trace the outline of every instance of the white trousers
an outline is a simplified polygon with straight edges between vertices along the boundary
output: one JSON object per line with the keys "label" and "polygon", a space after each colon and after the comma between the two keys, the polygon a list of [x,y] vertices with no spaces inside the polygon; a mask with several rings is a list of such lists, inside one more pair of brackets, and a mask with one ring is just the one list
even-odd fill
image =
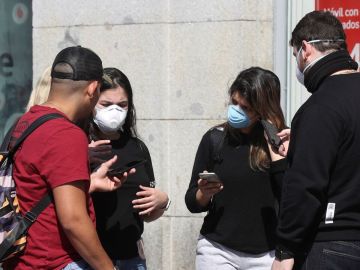
{"label": "white trousers", "polygon": [[197,246],[196,257],[196,270],[270,270],[274,259],[274,251],[272,251],[260,254],[250,254],[237,251],[233,250],[213,241],[207,239],[201,235],[200,235]]}

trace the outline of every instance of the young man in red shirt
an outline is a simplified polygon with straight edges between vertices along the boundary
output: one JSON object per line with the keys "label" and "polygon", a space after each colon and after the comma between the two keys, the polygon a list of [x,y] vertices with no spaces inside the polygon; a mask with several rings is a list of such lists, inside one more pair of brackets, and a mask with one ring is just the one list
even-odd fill
{"label": "young man in red shirt", "polygon": [[4,263],[4,269],[26,270],[31,269],[90,269],[113,270],[114,266],[102,247],[96,232],[94,210],[89,192],[95,189],[112,190],[120,184],[112,182],[106,175],[107,170],[117,157],[102,165],[98,171],[91,175],[91,185],[89,180],[88,149],[88,141],[84,132],[74,124],[90,116],[99,97],[99,93],[103,72],[101,59],[91,50],[79,46],[64,49],[56,57],[52,67],[52,81],[48,100],[44,104],[34,106],[25,114],[20,119],[13,133],[13,139],[18,138],[30,124],[43,115],[53,113],[60,113],[63,117],[48,121],[35,130],[24,142],[15,155],[13,173],[20,205],[23,214],[32,208],[46,193],[52,193],[53,201],[38,217],[28,232],[26,249],[22,255]]}

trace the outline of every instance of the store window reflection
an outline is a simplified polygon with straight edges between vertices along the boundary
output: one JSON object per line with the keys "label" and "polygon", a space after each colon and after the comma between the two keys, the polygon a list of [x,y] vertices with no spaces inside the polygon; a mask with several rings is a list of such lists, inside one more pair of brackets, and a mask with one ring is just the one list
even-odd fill
{"label": "store window reflection", "polygon": [[0,0],[0,141],[6,132],[23,112],[27,103],[32,87],[32,16],[31,1],[27,0],[14,0],[10,1],[6,0]]}

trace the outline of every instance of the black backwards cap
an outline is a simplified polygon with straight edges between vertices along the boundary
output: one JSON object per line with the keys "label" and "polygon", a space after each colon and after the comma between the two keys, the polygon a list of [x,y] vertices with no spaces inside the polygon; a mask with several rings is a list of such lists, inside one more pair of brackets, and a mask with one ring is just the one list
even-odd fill
{"label": "black backwards cap", "polygon": [[[58,53],[53,63],[51,71],[51,77],[61,79],[69,79],[75,81],[101,81],[103,76],[103,71],[102,62],[99,56],[95,53],[89,49],[79,46],[72,46],[64,49]],[[56,71],[56,66],[59,64],[66,64],[70,66],[73,72],[64,72]]]}

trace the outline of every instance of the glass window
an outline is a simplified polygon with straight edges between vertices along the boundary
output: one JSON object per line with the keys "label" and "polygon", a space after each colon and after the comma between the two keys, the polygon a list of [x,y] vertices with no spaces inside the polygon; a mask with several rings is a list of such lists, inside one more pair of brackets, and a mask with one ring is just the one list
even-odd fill
{"label": "glass window", "polygon": [[32,86],[32,18],[31,1],[23,0],[12,1],[4,0],[0,0],[0,142],[6,132],[23,112],[30,94]]}

